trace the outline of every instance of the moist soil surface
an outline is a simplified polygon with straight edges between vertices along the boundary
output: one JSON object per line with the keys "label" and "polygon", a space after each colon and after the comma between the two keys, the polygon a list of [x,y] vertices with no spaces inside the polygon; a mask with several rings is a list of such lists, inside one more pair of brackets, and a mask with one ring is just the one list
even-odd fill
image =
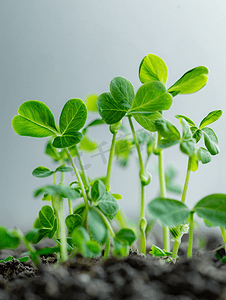
{"label": "moist soil surface", "polygon": [[[78,255],[70,259],[65,263],[60,264],[56,267],[57,259],[57,255],[42,256],[42,262],[35,268],[31,261],[22,263],[15,259],[8,262],[0,263],[0,300],[18,299],[29,300],[36,300],[45,299],[52,300],[56,299],[97,300],[118,300],[122,299],[135,300],[153,299],[154,300],[193,300],[197,299],[226,300],[226,263],[222,263],[222,259],[217,259],[215,255],[217,252],[209,249],[218,246],[215,239],[212,243],[204,250],[194,251],[193,259],[187,261],[185,253],[187,244],[182,245],[179,253],[180,259],[175,263],[155,258],[149,255],[144,257],[131,249],[128,257],[119,259],[114,257],[105,260],[101,258],[87,259]],[[16,257],[20,257],[20,253],[25,249],[20,248],[14,251],[4,250],[0,251],[0,260],[10,255]],[[223,257],[225,253],[224,248],[217,250],[219,256]]]}

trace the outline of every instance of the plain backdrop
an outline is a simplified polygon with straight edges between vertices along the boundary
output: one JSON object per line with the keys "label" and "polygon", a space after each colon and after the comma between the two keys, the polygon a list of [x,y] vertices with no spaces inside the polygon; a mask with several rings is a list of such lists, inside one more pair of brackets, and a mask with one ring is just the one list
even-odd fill
{"label": "plain backdrop", "polygon": [[[141,84],[138,77],[138,68],[143,57],[149,53],[157,54],[166,62],[169,72],[168,87],[187,71],[199,65],[207,66],[210,71],[208,83],[200,92],[189,95],[177,95],[170,110],[165,112],[164,116],[180,128],[179,123],[174,116],[179,113],[188,116],[198,124],[209,112],[218,109],[226,110],[226,98],[225,93],[226,79],[225,75],[226,65],[226,0],[209,1],[205,0],[138,0],[38,0],[1,0],[0,5],[0,23],[1,45],[0,50],[1,74],[0,87],[1,101],[0,117],[1,131],[1,154],[0,158],[1,174],[1,189],[0,224],[8,227],[19,226],[23,231],[30,228],[42,205],[47,203],[33,197],[33,191],[40,186],[51,183],[51,178],[38,179],[32,176],[32,170],[41,165],[52,169],[57,166],[43,153],[47,139],[38,139],[18,136],[12,129],[11,121],[19,106],[26,100],[39,100],[47,104],[55,115],[57,123],[62,108],[66,101],[72,98],[80,98],[84,100],[88,93],[101,93],[109,90],[109,84],[113,77],[120,75],[129,79],[137,90]],[[220,154],[212,158],[212,162],[206,165],[201,165],[197,171],[191,175],[186,202],[190,208],[203,197],[211,193],[225,193],[226,140],[225,136],[226,118],[225,113],[218,121],[210,126],[217,133],[219,140]],[[130,218],[136,219],[139,211],[139,186],[137,156],[134,152],[127,169],[121,169],[114,160],[112,175],[112,192],[124,195],[119,204]],[[183,185],[185,178],[188,157],[180,152],[177,145],[165,151],[165,165],[173,165],[178,171],[177,183]],[[107,164],[100,155],[95,156],[83,154],[84,163],[89,165],[88,171],[90,178],[105,175]],[[101,126],[95,129],[90,129],[89,134],[107,151],[110,146],[111,135],[107,126]],[[157,158],[153,156],[149,168],[153,180],[146,190],[147,203],[158,194],[159,186],[156,172]],[[67,183],[77,178],[68,173],[65,179]],[[95,119],[97,115],[89,115],[89,120]],[[133,121],[137,130],[141,127]],[[108,151],[104,157],[108,159]],[[124,124],[128,126],[126,118]]]}

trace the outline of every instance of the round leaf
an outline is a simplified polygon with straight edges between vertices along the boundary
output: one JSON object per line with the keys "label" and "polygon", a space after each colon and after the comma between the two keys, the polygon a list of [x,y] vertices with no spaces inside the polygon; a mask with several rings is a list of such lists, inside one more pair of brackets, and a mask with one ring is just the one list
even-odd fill
{"label": "round leaf", "polygon": [[124,78],[120,76],[113,78],[113,79],[110,84],[110,92],[115,101],[116,101],[125,107],[127,107],[129,110],[131,107],[131,105],[135,95],[134,94],[134,88],[131,82],[125,78]]}
{"label": "round leaf", "polygon": [[204,164],[209,163],[211,160],[211,156],[209,152],[209,150],[208,152],[205,148],[201,147],[198,150],[197,155],[198,159]]}
{"label": "round leaf", "polygon": [[39,212],[39,218],[41,223],[43,227],[48,228],[52,228],[54,224],[55,216],[54,218],[54,213],[52,207],[51,207],[47,205],[46,205],[44,206],[43,206]]}
{"label": "round leaf", "polygon": [[59,166],[58,168],[56,168],[55,172],[69,172],[73,171],[73,168],[63,165]]}
{"label": "round leaf", "polygon": [[65,133],[61,136],[56,137],[53,141],[53,147],[58,148],[68,148],[73,146],[81,141],[83,137],[82,133],[73,130],[69,130],[65,132],[63,132]]}
{"label": "round leaf", "polygon": [[25,136],[42,138],[43,137],[52,136],[57,134],[57,130],[55,124],[54,117],[52,113],[48,107],[43,103],[39,101],[32,100],[24,102],[19,108],[18,111],[18,115],[13,118],[12,123],[13,128],[18,135]]}
{"label": "round leaf", "polygon": [[148,204],[148,210],[151,215],[154,219],[159,219],[162,225],[172,227],[182,223],[185,222],[188,217],[190,212],[187,206],[183,203],[177,200],[170,199],[166,198],[157,198],[153,200]]}
{"label": "round leaf", "polygon": [[188,140],[182,140],[180,143],[180,150],[184,153],[190,156],[192,156],[194,154],[195,150],[195,141],[196,143],[195,139],[192,138]]}
{"label": "round leaf", "polygon": [[133,230],[125,228],[123,228],[118,232],[117,232],[115,237],[117,240],[119,242],[124,245],[128,245],[131,246],[136,239],[136,236],[134,232],[133,231]]}
{"label": "round leaf", "polygon": [[41,166],[37,167],[37,168],[33,170],[32,174],[33,176],[41,178],[50,176],[55,172],[53,171],[49,171],[51,170],[47,168],[42,166]]}
{"label": "round leaf", "polygon": [[220,226],[226,228],[226,194],[212,194],[205,197],[198,202],[193,209],[198,215],[199,217],[204,219],[211,223],[215,226]]}
{"label": "round leaf", "polygon": [[84,125],[86,121],[87,117],[87,111],[86,107],[84,103],[81,99],[72,99],[68,101],[67,101],[62,110],[60,117],[59,125],[62,135],[67,133],[65,132],[75,132],[80,130]]}
{"label": "round leaf", "polygon": [[157,129],[157,130],[160,134],[160,135],[166,139],[167,139],[168,142],[172,142],[177,141],[180,139],[180,134],[177,128],[169,121],[165,119],[158,119],[160,120],[155,121],[155,125]]}
{"label": "round leaf", "polygon": [[207,68],[203,66],[199,66],[186,72],[175,84],[171,86],[168,90],[174,97],[178,94],[188,94],[196,92],[206,85],[208,77],[207,75],[209,71],[208,70]]}
{"label": "round leaf", "polygon": [[106,192],[103,196],[98,202],[98,206],[102,212],[106,215],[110,215],[115,214],[118,212],[119,208],[119,206],[117,202],[114,197],[110,194]]}
{"label": "round leaf", "polygon": [[168,75],[168,71],[167,67],[165,63],[161,58],[156,55],[152,54],[147,54],[149,55],[145,56],[141,62],[139,69],[139,78],[142,83],[144,83],[152,81],[160,81],[166,84],[167,79]]}
{"label": "round leaf", "polygon": [[65,223],[67,227],[70,232],[73,231],[74,228],[78,226],[82,225],[82,217],[80,215],[76,214],[71,214],[67,216],[65,220]]}

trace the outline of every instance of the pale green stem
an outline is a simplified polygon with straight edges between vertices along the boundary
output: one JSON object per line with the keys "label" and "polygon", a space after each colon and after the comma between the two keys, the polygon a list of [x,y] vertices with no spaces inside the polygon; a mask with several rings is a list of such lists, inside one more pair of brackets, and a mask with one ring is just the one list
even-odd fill
{"label": "pale green stem", "polygon": [[[165,177],[164,166],[164,162],[163,151],[161,150],[159,154],[158,163],[159,180],[160,186],[160,194],[162,198],[166,198],[166,186]],[[163,247],[166,251],[170,251],[170,238],[169,231],[167,226],[163,226],[162,228],[163,232]],[[161,137],[158,133],[158,143],[161,139]]]}
{"label": "pale green stem", "polygon": [[144,254],[146,254],[146,242],[145,231],[146,227],[145,211],[145,202],[144,185],[141,179],[142,176],[145,176],[145,174],[143,162],[139,145],[135,132],[131,117],[129,116],[128,118],[134,141],[137,150],[139,162],[140,172],[141,193],[140,204],[140,252]]}
{"label": "pale green stem", "polygon": [[185,182],[182,195],[181,202],[184,203],[185,203],[185,201],[187,193],[188,185],[190,176],[191,168],[191,164],[192,158],[189,156],[187,171],[186,176]]}
{"label": "pale green stem", "polygon": [[[54,213],[57,218],[57,225],[56,236],[58,239],[60,235],[59,222],[59,218],[58,209],[57,211],[55,203],[55,199],[52,195],[51,200],[52,198],[52,208],[53,206]],[[53,176],[53,184],[56,185],[56,173],[54,173]]]}
{"label": "pale green stem", "polygon": [[104,259],[107,259],[109,257],[110,249],[110,237],[108,234],[108,238],[106,243],[105,244],[104,255]]}
{"label": "pale green stem", "polygon": [[78,159],[81,170],[85,181],[85,185],[86,187],[90,187],[89,181],[87,175],[87,174],[84,168],[81,157],[79,153],[77,145],[75,145],[76,155]]}
{"label": "pale green stem", "polygon": [[63,262],[67,260],[68,258],[67,248],[66,235],[65,221],[64,217],[63,204],[63,200],[61,198],[57,201],[59,201],[59,211],[60,229],[60,243],[61,261]]}
{"label": "pale green stem", "polygon": [[109,157],[108,162],[107,172],[106,179],[106,184],[105,182],[106,188],[109,192],[110,190],[110,182],[112,167],[113,160],[114,154],[114,152],[116,140],[117,131],[113,133],[111,145]]}
{"label": "pale green stem", "polygon": [[73,208],[71,199],[68,198],[68,204],[69,210],[69,214],[73,214]]}
{"label": "pale green stem", "polygon": [[20,240],[26,247],[29,250],[31,258],[34,264],[36,265],[40,262],[37,256],[36,251],[36,250],[33,245],[29,242],[28,242],[24,236],[24,234],[20,231],[22,230],[17,229],[16,231],[17,235]]}
{"label": "pale green stem", "polygon": [[[223,240],[224,243],[226,243],[226,234],[225,229],[226,228],[220,227]],[[226,253],[226,244],[224,245],[225,247],[225,255]]]}
{"label": "pale green stem", "polygon": [[69,160],[72,166],[77,178],[82,191],[82,193],[84,200],[86,208],[87,213],[88,212],[89,204],[88,206],[88,201],[86,193],[82,180],[78,171],[76,167],[73,162],[73,160],[70,153],[68,149],[66,147],[65,151],[66,150]]}
{"label": "pale green stem", "polygon": [[173,252],[172,251],[172,256],[175,260],[176,259],[179,248],[181,241],[176,239],[175,238]]}
{"label": "pale green stem", "polygon": [[126,228],[128,226],[126,217],[125,216],[122,210],[120,208],[115,217],[115,218],[118,222],[120,224],[121,228]]}
{"label": "pale green stem", "polygon": [[192,254],[193,238],[193,216],[194,212],[190,212],[189,228],[189,236],[188,247],[187,258],[192,258]]}

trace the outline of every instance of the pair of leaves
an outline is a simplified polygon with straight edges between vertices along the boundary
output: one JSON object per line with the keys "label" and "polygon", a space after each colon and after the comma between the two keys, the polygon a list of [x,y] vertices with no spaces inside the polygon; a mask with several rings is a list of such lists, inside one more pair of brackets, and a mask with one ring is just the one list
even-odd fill
{"label": "pair of leaves", "polygon": [[179,143],[180,144],[180,148],[182,152],[190,156],[194,155],[195,149],[195,140],[192,136],[192,133],[188,124],[186,120],[182,118],[183,119],[180,119],[183,131],[181,139],[180,134],[177,128],[169,121],[165,119],[160,119],[155,122],[156,127],[159,134],[164,138],[158,143],[158,147],[163,149]]}
{"label": "pair of leaves", "polygon": [[[185,73],[182,77],[169,88],[168,91],[173,97],[179,94],[188,94],[196,92],[206,85],[208,77],[207,76],[209,72],[207,68],[203,66],[198,67],[194,68]],[[167,67],[165,63],[161,58],[156,55],[152,54],[147,54],[149,55],[145,56],[141,62],[139,69],[139,76],[141,83],[145,83],[153,81],[159,81],[166,85],[168,75],[168,71]]]}
{"label": "pair of leaves", "polygon": [[122,77],[115,77],[110,84],[110,93],[104,93],[99,96],[97,100],[97,106],[99,113],[105,122],[110,125],[119,122],[126,114],[133,116],[140,125],[146,129],[150,131],[156,131],[154,124],[154,121],[162,117],[158,111],[167,110],[171,106],[172,102],[172,97],[166,90],[165,86],[160,82],[151,82],[144,85],[139,88],[135,97],[133,86],[130,81]]}
{"label": "pair of leaves", "polygon": [[[218,141],[217,137],[215,133],[211,128],[207,127],[206,126],[216,121],[220,118],[222,114],[222,110],[217,110],[210,112],[200,123],[199,127],[197,127],[193,121],[187,117],[182,115],[178,115],[175,117],[185,119],[188,123],[191,128],[193,135],[197,143],[201,138],[203,134],[204,138],[205,145],[211,155],[215,155],[219,153],[218,142]],[[211,156],[210,159],[211,161]]]}
{"label": "pair of leaves", "polygon": [[31,235],[29,239],[35,244],[39,243],[43,238],[48,237],[51,239],[54,235],[57,229],[57,219],[54,214],[53,208],[47,205],[46,205],[44,206],[43,206],[39,212],[39,221],[42,227],[37,230],[36,233],[34,230],[34,236]]}
{"label": "pair of leaves", "polygon": [[84,227],[80,226],[79,226],[75,228],[72,233],[73,244],[79,249],[79,251],[83,256],[84,257],[95,257],[99,255],[101,251],[101,248],[97,241],[91,240],[90,241],[90,237],[88,233]]}
{"label": "pair of leaves", "polygon": [[117,202],[113,196],[108,192],[107,191],[104,184],[101,180],[96,180],[93,184],[91,190],[91,195],[93,203],[110,219],[112,220],[117,213],[119,209],[119,206]]}
{"label": "pair of leaves", "polygon": [[33,170],[32,175],[39,178],[48,177],[57,172],[70,172],[74,170],[70,167],[64,166],[66,165],[62,165],[60,166],[59,167],[54,170],[56,171],[51,171],[51,170],[45,167],[41,166],[38,167]]}
{"label": "pair of leaves", "polygon": [[190,213],[196,212],[199,217],[204,219],[214,226],[220,226],[226,228],[226,194],[212,194],[205,197],[196,203],[192,210],[191,210],[183,203],[177,200],[165,198],[157,198],[151,201],[148,205],[148,210],[152,217],[156,219],[159,219],[162,225],[172,227],[184,223],[187,219]]}
{"label": "pair of leaves", "polygon": [[12,256],[8,256],[8,257],[2,260],[0,260],[0,263],[5,262],[11,261],[11,260],[15,259],[21,262],[26,262],[31,258],[28,256],[24,256],[20,258],[16,258]]}
{"label": "pair of leaves", "polygon": [[84,125],[86,121],[87,115],[87,110],[85,105],[81,99],[70,99],[64,106],[61,113],[59,123],[59,131],[56,127],[54,117],[52,113],[48,107],[43,103],[39,101],[34,100],[26,101],[19,107],[18,111],[18,115],[13,118],[12,123],[14,129],[17,134],[24,136],[37,137],[39,138],[44,137],[51,136],[55,137],[52,145],[56,148],[63,148],[70,147],[78,143],[82,140],[83,135],[79,131]]}

